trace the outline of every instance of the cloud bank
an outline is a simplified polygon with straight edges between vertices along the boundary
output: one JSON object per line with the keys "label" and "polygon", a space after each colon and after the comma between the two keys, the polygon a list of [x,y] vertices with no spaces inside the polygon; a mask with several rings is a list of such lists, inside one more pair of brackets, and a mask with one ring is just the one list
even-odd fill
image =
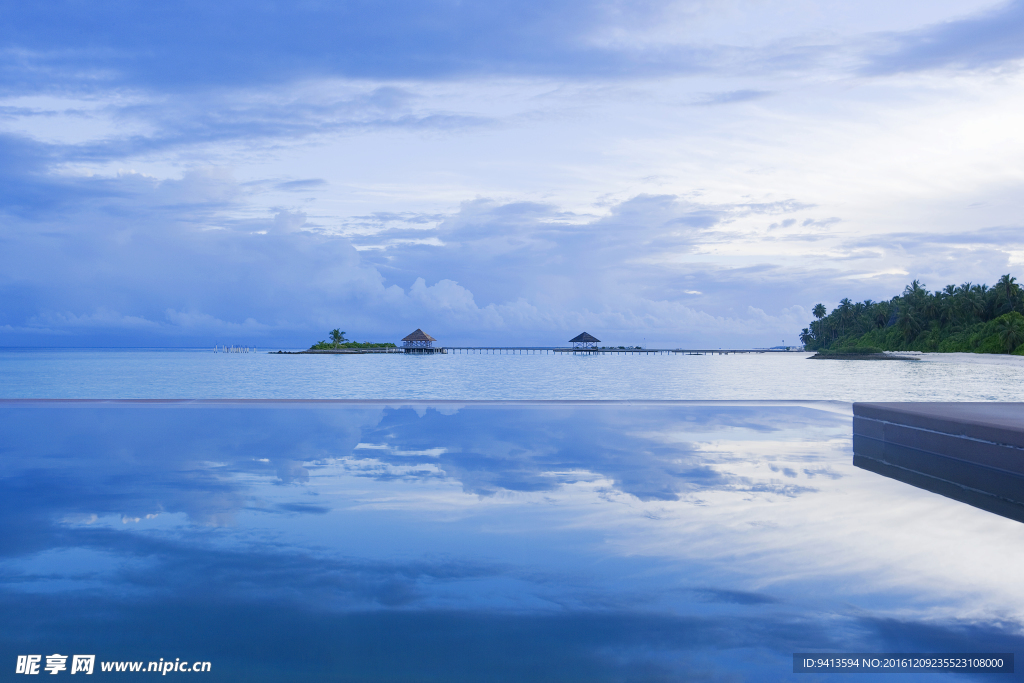
{"label": "cloud bank", "polygon": [[815,303],[850,298],[888,298],[916,277],[934,288],[962,281],[989,282],[1024,263],[1018,194],[1024,141],[1016,133],[1021,97],[1021,3],[869,3],[852,12],[841,3],[826,3],[810,14],[795,3],[735,3],[727,7],[697,2],[399,3],[383,14],[375,3],[240,6],[187,3],[173,10],[117,3],[25,5],[10,9],[11,32],[0,57],[0,345],[210,345],[220,342],[304,347],[338,325],[359,339],[394,340],[421,326],[446,343],[560,344],[584,329],[613,344],[761,346],[795,340]]}

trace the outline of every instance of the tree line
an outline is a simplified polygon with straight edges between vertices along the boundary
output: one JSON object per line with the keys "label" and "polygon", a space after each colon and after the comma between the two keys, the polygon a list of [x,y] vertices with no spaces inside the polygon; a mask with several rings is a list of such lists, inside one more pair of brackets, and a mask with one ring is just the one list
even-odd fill
{"label": "tree line", "polygon": [[326,350],[350,348],[396,348],[395,343],[385,343],[357,342],[347,340],[345,337],[346,332],[339,329],[341,328],[335,328],[329,332],[329,337],[331,341],[322,340],[312,345],[309,350]]}
{"label": "tree line", "polygon": [[837,350],[854,347],[872,347],[883,350],[906,351],[1006,353],[1024,354],[1024,292],[1014,277],[1006,273],[992,286],[967,282],[961,285],[948,285],[941,290],[930,292],[918,279],[911,282],[902,293],[887,301],[854,302],[845,297],[830,313],[820,302],[812,310],[815,320],[802,330],[800,339],[808,350]]}

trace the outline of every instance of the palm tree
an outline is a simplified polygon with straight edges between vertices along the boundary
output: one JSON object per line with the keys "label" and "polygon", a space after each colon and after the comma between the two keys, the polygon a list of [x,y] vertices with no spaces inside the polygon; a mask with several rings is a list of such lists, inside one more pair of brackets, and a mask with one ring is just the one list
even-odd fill
{"label": "palm tree", "polygon": [[994,303],[991,294],[994,292],[985,284],[977,285],[973,288],[976,294],[976,299],[975,304],[979,311],[979,318],[983,321],[991,320],[994,316],[992,314],[992,304]]}
{"label": "palm tree", "polygon": [[840,301],[838,309],[840,313],[839,317],[840,319],[841,333],[845,336],[847,323],[851,320],[853,312],[853,303],[849,298],[845,298]]}
{"label": "palm tree", "polygon": [[939,318],[941,313],[940,308],[940,292],[936,292],[935,295],[931,295],[925,292],[921,308],[926,320],[934,320]]}
{"label": "palm tree", "polygon": [[337,328],[330,331],[330,336],[332,343],[332,345],[336,348],[346,341],[344,336],[345,332]]}
{"label": "palm tree", "polygon": [[909,344],[921,332],[921,323],[912,307],[906,304],[901,307],[898,326],[903,335],[905,344]]}
{"label": "palm tree", "polygon": [[935,294],[938,300],[940,324],[947,325],[955,321],[955,296],[957,289],[955,285],[950,284],[944,287],[942,291]]}
{"label": "palm tree", "polygon": [[821,321],[827,315],[827,309],[823,304],[819,303],[812,308],[812,313],[817,320],[810,325],[810,334],[819,343],[820,347],[825,345],[825,324]]}
{"label": "palm tree", "polygon": [[1020,296],[1020,286],[1016,284],[1016,279],[1009,274],[1006,274],[1002,276],[993,289],[997,292],[997,296],[1002,304],[996,312],[1010,311],[1014,310],[1016,303]]}
{"label": "palm tree", "polygon": [[912,283],[905,288],[903,295],[906,299],[908,297],[915,301],[919,301],[922,297],[927,295],[928,293],[924,285],[920,281],[915,279]]}
{"label": "palm tree", "polygon": [[853,305],[852,314],[852,319],[854,323],[855,330],[857,334],[861,334],[864,332],[862,322],[866,308],[868,302],[858,302]]}
{"label": "palm tree", "polygon": [[880,329],[885,328],[889,318],[889,302],[881,301],[879,302],[873,302],[868,313],[868,325],[869,329]]}
{"label": "palm tree", "polygon": [[1018,314],[1011,314],[999,322],[998,333],[999,338],[1002,343],[1006,353],[1010,353],[1019,346],[1024,343],[1024,318]]}
{"label": "palm tree", "polygon": [[982,291],[980,287],[969,282],[962,284],[958,289],[958,316],[962,324],[971,324],[975,322],[983,316],[985,308],[984,301],[982,297]]}
{"label": "palm tree", "polygon": [[836,339],[837,331],[835,320],[833,316],[829,315],[819,321],[816,321],[817,329],[822,347],[826,347]]}

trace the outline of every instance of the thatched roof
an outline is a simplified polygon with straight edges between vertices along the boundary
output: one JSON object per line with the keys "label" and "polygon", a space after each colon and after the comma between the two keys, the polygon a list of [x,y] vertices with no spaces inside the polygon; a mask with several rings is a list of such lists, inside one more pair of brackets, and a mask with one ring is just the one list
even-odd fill
{"label": "thatched roof", "polygon": [[588,333],[584,332],[576,337],[570,340],[569,339],[570,343],[577,343],[586,342],[590,343],[599,342],[601,341]]}
{"label": "thatched roof", "polygon": [[412,333],[402,339],[403,342],[410,341],[436,341],[436,339],[429,335],[425,333],[419,328]]}

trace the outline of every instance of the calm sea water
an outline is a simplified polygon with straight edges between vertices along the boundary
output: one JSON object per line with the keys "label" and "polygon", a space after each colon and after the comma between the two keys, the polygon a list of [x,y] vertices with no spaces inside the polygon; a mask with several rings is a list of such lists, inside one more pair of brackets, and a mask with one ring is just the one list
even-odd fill
{"label": "calm sea water", "polygon": [[216,354],[208,350],[0,350],[0,398],[295,398],[500,400],[505,399],[576,399],[741,400],[810,399],[849,401],[885,400],[1024,401],[1024,361],[1015,357],[1002,364],[970,362],[887,362],[811,360],[803,353],[696,356],[674,355],[444,355],[422,356],[390,355],[336,355]]}

